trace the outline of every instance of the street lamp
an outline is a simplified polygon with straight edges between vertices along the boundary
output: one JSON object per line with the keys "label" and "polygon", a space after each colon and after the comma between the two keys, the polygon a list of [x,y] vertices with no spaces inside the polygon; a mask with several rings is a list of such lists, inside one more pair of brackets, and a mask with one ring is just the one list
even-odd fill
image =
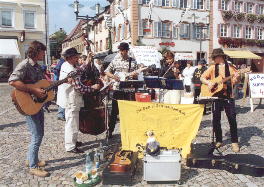
{"label": "street lamp", "polygon": [[[82,20],[86,20],[86,25],[87,23],[86,27],[87,43],[88,47],[87,45],[87,50],[90,50],[90,45],[88,41],[89,41],[89,24],[88,24],[90,20],[92,20],[96,19],[96,16],[92,17],[87,15],[85,16],[80,16],[79,13],[79,9],[83,7],[84,6],[80,4],[78,0],[75,0],[70,6],[74,8],[74,12],[76,16],[76,20],[80,19]],[[100,7],[100,4],[95,5],[97,6],[99,5]]]}
{"label": "street lamp", "polygon": [[209,20],[210,18],[208,14],[206,17],[206,22],[205,24],[201,23],[196,24],[198,23],[196,23],[196,18],[195,13],[192,14],[193,18],[192,22],[197,30],[198,28],[200,32],[199,35],[200,47],[199,51],[200,49],[199,56],[199,60],[201,60],[202,56],[202,45],[203,31],[204,29],[207,30],[209,29]]}

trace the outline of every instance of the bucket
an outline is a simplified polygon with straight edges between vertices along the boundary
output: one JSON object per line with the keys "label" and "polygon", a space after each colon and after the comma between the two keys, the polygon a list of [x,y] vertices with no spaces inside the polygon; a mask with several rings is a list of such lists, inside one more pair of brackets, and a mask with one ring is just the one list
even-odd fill
{"label": "bucket", "polygon": [[135,98],[137,102],[151,102],[151,95],[147,93],[135,93]]}

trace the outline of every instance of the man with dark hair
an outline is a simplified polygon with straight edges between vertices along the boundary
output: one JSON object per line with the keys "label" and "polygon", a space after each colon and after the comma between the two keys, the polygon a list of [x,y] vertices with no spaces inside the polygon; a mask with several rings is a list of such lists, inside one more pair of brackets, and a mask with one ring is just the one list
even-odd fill
{"label": "man with dark hair", "polygon": [[[123,73],[127,73],[132,72],[137,69],[137,65],[135,61],[128,55],[129,48],[129,44],[124,42],[121,42],[118,48],[119,52],[112,61],[109,65],[105,71],[106,75],[110,78],[113,79],[118,82],[120,81],[120,76],[119,78],[118,74]],[[129,98],[128,93],[121,91],[116,88],[116,89],[113,93],[112,108],[111,115],[109,123],[109,127],[108,138],[112,138],[112,134],[115,128],[115,126],[117,118],[118,113],[119,113],[117,100],[122,99],[127,99]],[[136,72],[130,74],[131,78],[132,77],[138,76]]]}
{"label": "man with dark hair", "polygon": [[227,116],[230,127],[231,140],[232,144],[232,150],[235,152],[239,152],[240,150],[238,143],[237,128],[236,116],[235,107],[235,102],[233,98],[232,88],[234,84],[238,81],[239,74],[237,70],[232,66],[228,65],[225,54],[221,48],[218,48],[213,50],[211,57],[215,64],[210,66],[201,76],[201,80],[204,84],[208,85],[209,89],[213,89],[216,84],[210,81],[210,80],[220,76],[224,78],[231,76],[231,80],[224,82],[224,89],[216,95],[214,95],[220,98],[220,100],[218,100],[214,103],[213,116],[213,126],[214,132],[216,136],[216,142],[215,147],[218,148],[222,146],[222,140],[221,117],[221,112],[223,108]]}
{"label": "man with dark hair", "polygon": [[[44,60],[46,48],[45,45],[37,41],[33,41],[30,45],[27,55],[28,54],[27,58],[18,64],[9,79],[9,84],[17,89],[34,95],[39,98],[45,97],[47,93],[41,88],[28,87],[27,84],[33,84],[40,80],[45,79],[42,69],[38,62]],[[27,157],[27,164],[30,168],[29,173],[37,176],[44,177],[48,176],[48,172],[38,168],[46,165],[45,161],[40,161],[38,156],[39,148],[41,144],[44,133],[44,113],[42,109],[35,115],[30,115],[26,116],[26,119],[31,136],[31,141]]]}

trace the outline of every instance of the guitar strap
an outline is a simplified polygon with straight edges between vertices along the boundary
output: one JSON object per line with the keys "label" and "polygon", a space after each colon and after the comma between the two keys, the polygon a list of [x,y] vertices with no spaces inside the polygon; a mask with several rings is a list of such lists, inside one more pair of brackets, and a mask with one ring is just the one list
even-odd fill
{"label": "guitar strap", "polygon": [[132,59],[133,58],[129,57],[129,65],[128,74],[131,70],[131,65]]}
{"label": "guitar strap", "polygon": [[[227,97],[230,98],[232,94],[232,89],[231,80],[229,80],[224,83],[225,84],[227,85]],[[226,60],[225,62],[225,77],[231,76],[230,75],[230,73],[229,66]],[[219,75],[219,64],[216,64],[215,67],[215,77],[218,77]]]}

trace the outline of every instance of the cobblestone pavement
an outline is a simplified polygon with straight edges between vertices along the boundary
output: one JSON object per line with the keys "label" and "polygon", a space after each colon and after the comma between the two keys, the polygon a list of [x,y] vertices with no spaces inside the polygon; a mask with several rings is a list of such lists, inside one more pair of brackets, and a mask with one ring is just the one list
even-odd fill
{"label": "cobblestone pavement", "polygon": [[[49,164],[44,168],[52,174],[49,177],[41,178],[28,174],[28,170],[25,166],[26,153],[30,139],[24,116],[20,115],[13,106],[9,96],[11,89],[7,84],[0,84],[0,104],[1,102],[0,112],[0,187],[5,186],[47,186],[56,187],[73,185],[73,175],[76,171],[84,169],[85,154],[76,155],[71,153],[64,152],[64,123],[61,121],[57,121],[56,114],[57,108],[54,104],[50,108],[52,113],[45,113],[45,134],[40,151],[40,159],[46,160]],[[242,107],[242,101],[237,101],[237,113],[238,129],[241,145],[241,153],[249,153],[264,156],[264,133],[263,135],[264,125],[263,119],[264,111],[264,105],[257,107],[255,111],[251,114],[248,102],[246,103],[246,107]],[[219,170],[199,169],[189,168],[183,165],[182,174],[183,186],[222,186],[243,187],[264,186],[264,178],[259,178],[238,174],[232,174],[228,172]],[[210,142],[211,128],[210,119],[210,115],[206,115],[203,119],[199,132],[195,141],[198,142]],[[84,144],[83,149],[87,151],[97,146],[99,142],[104,140],[104,135],[95,136],[80,134],[80,139]],[[225,147],[223,147],[224,153],[231,153],[230,143],[229,128],[227,120],[223,113],[222,123]],[[134,186],[154,186],[142,180],[142,164],[139,164],[134,181]],[[112,145],[120,141],[119,135],[115,135],[115,139],[108,143]],[[160,184],[155,186],[179,186],[176,184],[172,184],[162,185]],[[118,128],[116,134],[118,134]]]}

